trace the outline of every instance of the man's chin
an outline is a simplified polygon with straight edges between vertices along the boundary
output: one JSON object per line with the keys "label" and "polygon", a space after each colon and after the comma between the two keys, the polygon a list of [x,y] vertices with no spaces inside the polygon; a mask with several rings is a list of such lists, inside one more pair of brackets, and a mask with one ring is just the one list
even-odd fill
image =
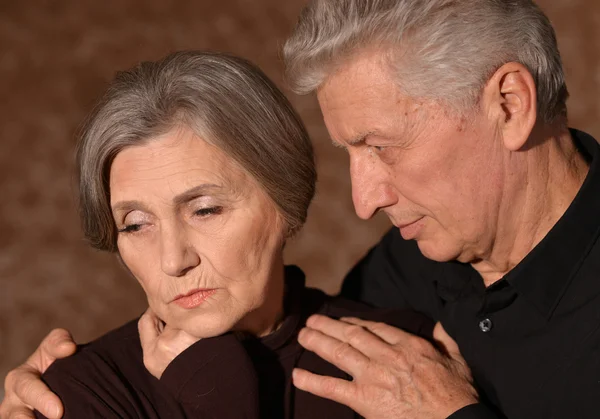
{"label": "man's chin", "polygon": [[460,257],[460,250],[454,248],[443,243],[430,240],[417,240],[417,244],[422,254],[427,258],[434,261],[441,262],[446,262],[456,260]]}

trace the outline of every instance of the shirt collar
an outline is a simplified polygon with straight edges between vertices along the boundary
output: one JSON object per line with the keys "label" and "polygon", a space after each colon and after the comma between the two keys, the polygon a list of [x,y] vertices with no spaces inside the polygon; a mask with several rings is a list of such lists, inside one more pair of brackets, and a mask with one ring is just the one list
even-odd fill
{"label": "shirt collar", "polygon": [[563,215],[541,242],[514,268],[504,278],[510,285],[514,286],[521,295],[533,304],[546,319],[550,318],[576,273],[600,233],[600,147],[594,138],[580,131],[570,130],[577,147],[590,161],[589,171],[582,186],[571,204]]}
{"label": "shirt collar", "polygon": [[285,317],[279,329],[261,339],[261,343],[265,346],[274,351],[279,350],[294,338],[303,325],[307,317],[306,310],[310,310],[311,303],[307,301],[303,301],[305,294],[305,276],[302,270],[296,266],[292,265],[285,266],[285,292],[284,305]]}

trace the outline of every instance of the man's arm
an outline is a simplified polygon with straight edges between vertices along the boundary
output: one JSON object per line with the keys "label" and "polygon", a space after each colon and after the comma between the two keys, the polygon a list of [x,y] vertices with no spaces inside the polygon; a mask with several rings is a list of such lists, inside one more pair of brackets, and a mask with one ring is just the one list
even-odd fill
{"label": "man's arm", "polygon": [[63,416],[63,406],[59,398],[49,390],[40,377],[55,360],[67,357],[73,354],[77,347],[69,332],[63,329],[55,329],[47,335],[33,354],[29,357],[25,363],[9,372],[5,380],[5,396],[0,408],[0,419],[34,419],[34,409],[43,413],[47,418],[57,419]]}

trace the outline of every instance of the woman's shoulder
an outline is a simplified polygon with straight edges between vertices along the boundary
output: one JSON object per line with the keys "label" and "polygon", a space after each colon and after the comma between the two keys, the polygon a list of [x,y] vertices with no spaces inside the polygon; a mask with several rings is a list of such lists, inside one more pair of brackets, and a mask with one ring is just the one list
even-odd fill
{"label": "woman's shoulder", "polygon": [[325,303],[321,308],[318,313],[334,318],[353,317],[375,322],[381,322],[404,330],[432,341],[435,322],[430,318],[424,314],[411,309],[401,308],[379,308],[355,301],[339,296],[328,296]]}
{"label": "woman's shoulder", "polygon": [[139,363],[143,366],[141,345],[137,328],[137,319],[129,322],[111,331],[89,343],[78,345],[76,353],[69,357],[55,361],[49,368],[43,376],[47,376],[52,374],[73,373],[77,375],[86,375],[92,367],[96,371],[117,369],[121,369],[125,366],[133,366]]}
{"label": "woman's shoulder", "polygon": [[137,328],[137,320],[133,320],[87,344],[78,346],[77,352],[73,356],[55,361],[42,376],[43,381],[60,397],[65,408],[65,418],[128,417],[161,417],[153,414],[157,412],[157,402],[169,410],[176,407],[159,387],[159,382],[144,368],[142,351]]}

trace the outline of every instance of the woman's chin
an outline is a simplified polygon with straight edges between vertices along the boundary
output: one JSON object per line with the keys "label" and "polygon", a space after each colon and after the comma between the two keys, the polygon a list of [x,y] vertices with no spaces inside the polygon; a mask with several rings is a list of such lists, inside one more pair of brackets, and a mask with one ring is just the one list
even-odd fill
{"label": "woman's chin", "polygon": [[193,337],[200,339],[208,338],[222,335],[232,330],[236,322],[234,319],[227,319],[220,316],[213,316],[203,315],[195,318],[178,319],[173,322],[174,327],[183,331]]}

